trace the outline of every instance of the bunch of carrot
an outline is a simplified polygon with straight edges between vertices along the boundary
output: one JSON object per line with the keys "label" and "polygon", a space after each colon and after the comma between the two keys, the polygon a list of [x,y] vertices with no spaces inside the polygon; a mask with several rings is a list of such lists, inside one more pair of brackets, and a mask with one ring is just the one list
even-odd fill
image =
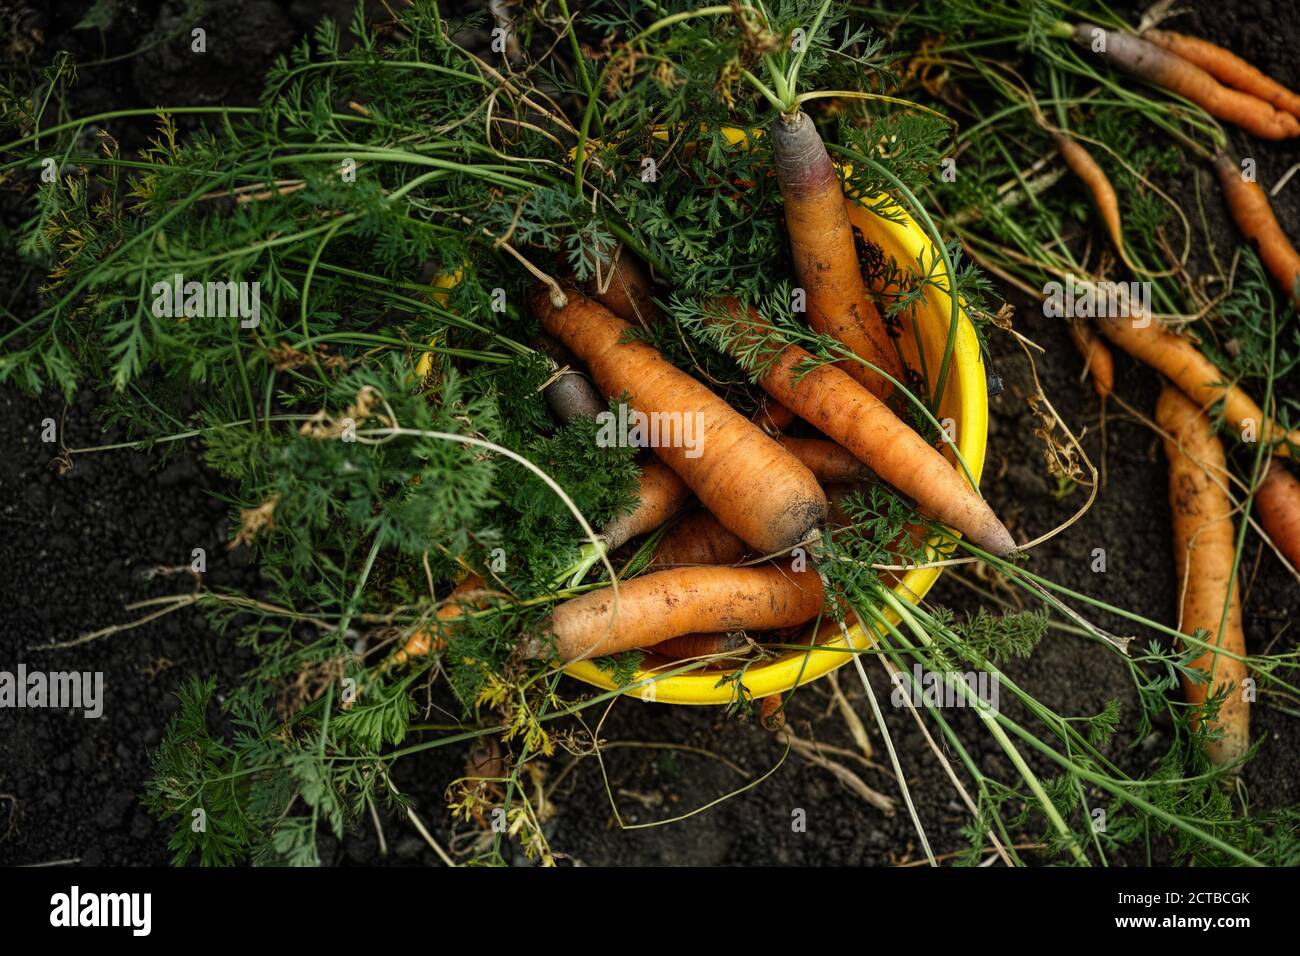
{"label": "bunch of carrot", "polygon": [[[1226,423],[1242,440],[1267,442],[1276,458],[1291,457],[1300,444],[1300,432],[1285,433],[1264,415],[1264,411],[1186,337],[1162,328],[1150,315],[1135,314],[1096,320],[1106,339],[1160,372],[1173,384],[1162,392],[1155,417],[1164,437],[1170,469],[1170,501],[1174,527],[1175,560],[1180,586],[1180,630],[1187,635],[1208,634],[1208,647],[1189,663],[1183,686],[1198,722],[1208,696],[1224,693],[1206,750],[1212,761],[1222,765],[1238,760],[1249,746],[1249,715],[1241,603],[1236,575],[1237,555],[1224,451],[1205,412],[1218,404]],[[1210,42],[1171,31],[1147,30],[1142,36],[1107,30],[1085,23],[1060,32],[1118,68],[1163,87],[1265,139],[1281,139],[1300,135],[1300,97],[1234,54]],[[1263,189],[1233,160],[1222,152],[1210,157],[1232,216],[1275,282],[1300,304],[1300,256],[1279,225]],[[1277,550],[1296,568],[1300,562],[1300,483],[1279,460],[1267,464],[1253,500],[1261,523]],[[1083,146],[1058,133],[1054,137],[1058,153],[1093,196],[1095,206],[1118,253],[1124,258],[1121,218],[1116,193],[1104,172]],[[1113,389],[1113,364],[1108,350],[1084,323],[1073,323],[1069,331],[1103,400]]]}
{"label": "bunch of carrot", "polygon": [[[774,121],[770,138],[797,280],[806,292],[808,325],[843,345],[843,359],[797,374],[812,356],[795,345],[772,345],[769,370],[758,381],[771,398],[753,421],[649,345],[631,339],[630,330],[663,321],[645,266],[624,250],[603,279],[585,290],[567,286],[561,299],[540,285],[528,304],[554,345],[546,349],[567,373],[583,370],[600,397],[626,399],[637,412],[700,420],[703,436],[695,451],[665,443],[653,448],[655,458],[644,465],[636,510],[601,530],[604,546],[610,551],[684,513],[662,536],[644,574],[560,603],[523,648],[526,656],[573,660],[649,647],[677,657],[735,651],[738,632],[779,631],[805,624],[822,613],[826,595],[816,564],[821,531],[829,520],[824,486],[880,479],[911,498],[922,512],[959,532],[978,546],[1003,557],[1014,551],[1016,542],[980,496],[934,446],[901,420],[886,402],[904,376],[899,350],[864,285],[842,185],[819,134],[808,116],[800,112]],[[740,357],[753,337],[766,341],[771,332],[758,316],[729,301],[717,303],[718,323],[732,325],[734,352]],[[797,417],[826,437],[785,435]],[[403,652],[407,657],[427,651],[430,639],[417,635]],[[448,615],[468,606],[465,600],[451,600]]]}
{"label": "bunch of carrot", "polygon": [[[806,622],[821,610],[823,595],[816,570],[796,571],[787,563],[720,569],[712,562],[737,563],[749,549],[761,560],[803,545],[815,554],[816,535],[828,519],[827,498],[820,484],[881,479],[912,498],[919,509],[997,555],[1011,554],[1016,542],[987,505],[935,447],[902,421],[886,403],[903,377],[900,354],[863,282],[846,201],[838,174],[811,119],[801,112],[775,120],[770,138],[797,280],[806,293],[808,325],[843,345],[845,359],[806,370],[813,356],[796,345],[774,345],[757,360],[767,369],[758,382],[773,400],[753,422],[648,345],[628,340],[631,324],[661,321],[644,269],[626,253],[618,258],[609,286],[588,296],[566,289],[567,304],[558,308],[545,288],[535,292],[530,305],[546,331],[579,357],[605,396],[627,395],[633,407],[646,414],[703,415],[703,453],[693,459],[676,447],[656,447],[653,451],[704,507],[680,521],[662,540],[650,566],[688,565],[651,573],[621,585],[617,610],[611,588],[593,592],[558,606],[548,633],[529,647],[538,655],[551,639],[557,655],[566,660],[673,640],[692,651],[727,648],[726,631],[788,627]],[[715,322],[728,327],[728,347],[738,357],[755,353],[751,345],[768,341],[773,329],[734,301],[722,301]],[[663,508],[653,481],[646,484],[640,510],[653,526],[681,502],[675,494]],[[797,416],[827,437],[803,438],[780,434]],[[759,605],[749,606],[756,586],[766,597]]]}
{"label": "bunch of carrot", "polygon": [[[1300,96],[1227,49],[1206,40],[1173,31],[1150,29],[1140,35],[1105,29],[1086,22],[1075,25],[1060,23],[1058,32],[1111,65],[1194,102],[1211,115],[1230,122],[1263,139],[1280,140],[1300,136]],[[1272,278],[1300,304],[1300,255],[1281,229],[1262,188],[1229,157],[1221,153],[1211,158],[1232,214],[1244,236],[1255,246]],[[1122,253],[1118,208],[1108,182],[1081,146],[1068,140],[1057,143],[1068,164],[1089,186],[1111,234]]]}
{"label": "bunch of carrot", "polygon": [[1077,25],[1060,24],[1060,33],[1108,64],[1194,102],[1211,115],[1230,122],[1261,138],[1279,140],[1300,135],[1300,97],[1229,51],[1213,43],[1172,31],[1148,30],[1142,35],[1103,28],[1083,21]]}

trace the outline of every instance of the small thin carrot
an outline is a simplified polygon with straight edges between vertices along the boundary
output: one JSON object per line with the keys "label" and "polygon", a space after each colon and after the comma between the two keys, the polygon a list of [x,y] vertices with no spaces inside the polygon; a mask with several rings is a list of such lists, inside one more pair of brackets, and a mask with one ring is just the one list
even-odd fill
{"label": "small thin carrot", "polygon": [[409,659],[445,649],[447,644],[444,634],[449,622],[462,616],[466,611],[482,607],[487,592],[484,579],[472,571],[458,584],[435,614],[436,625],[432,628],[422,626],[409,637],[405,646],[390,658],[386,666],[404,665]]}
{"label": "small thin carrot", "polygon": [[1060,132],[1053,132],[1051,136],[1056,149],[1072,172],[1088,189],[1106,228],[1112,243],[1121,258],[1127,262],[1120,210],[1116,192],[1107,175],[1091,154],[1082,144]]}
{"label": "small thin carrot", "polygon": [[763,554],[781,553],[798,543],[826,519],[827,499],[811,472],[770,437],[697,380],[672,365],[650,345],[624,339],[632,327],[574,289],[563,308],[556,308],[546,287],[539,287],[532,297],[531,308],[545,327],[583,359],[599,389],[608,397],[629,396],[631,407],[645,415],[674,423],[682,433],[689,423],[696,441],[660,441],[652,451],[677,473],[721,523]]}
{"label": "small thin carrot", "polygon": [[[958,474],[944,456],[892,412],[887,405],[835,365],[816,365],[811,354],[796,345],[788,345],[759,359],[766,371],[758,380],[763,389],[874,470],[881,479],[915,500],[923,512],[967,536],[974,544],[1001,556],[1016,550],[1015,540],[981,496]],[[760,353],[763,345],[749,338],[767,334],[770,329],[755,312],[746,317],[734,299],[724,303],[730,314],[730,324],[742,334],[729,336],[732,353],[740,356],[757,344]]]}
{"label": "small thin carrot", "polygon": [[1131,33],[1109,30],[1084,22],[1074,26],[1072,38],[1077,45],[1098,55],[1106,62],[1124,71],[1162,87],[1199,105],[1213,116],[1228,121],[1261,138],[1280,140],[1300,135],[1300,119],[1251,94],[1225,86],[1205,70],[1185,58]]}
{"label": "small thin carrot", "polygon": [[[797,277],[806,294],[807,319],[812,329],[835,338],[856,355],[900,380],[902,373],[898,355],[878,308],[869,299],[862,277],[848,211],[840,180],[813,121],[802,110],[778,117],[771,126],[773,163],[784,202],[786,224]],[[879,398],[886,399],[894,389],[887,380],[860,363],[848,360],[841,363],[845,371]]]}
{"label": "small thin carrot", "polygon": [[1295,302],[1300,303],[1300,254],[1282,229],[1274,213],[1267,194],[1257,182],[1244,178],[1242,167],[1223,153],[1214,158],[1214,165],[1231,214],[1243,235],[1254,247],[1269,274]]}
{"label": "small thin carrot", "polygon": [[1113,390],[1114,378],[1113,356],[1103,340],[1083,321],[1070,321],[1067,328],[1070,338],[1084,361],[1084,375],[1090,376],[1094,390],[1103,401],[1108,398]]}
{"label": "small thin carrot", "polygon": [[1196,65],[1224,84],[1254,96],[1300,118],[1300,96],[1247,61],[1221,46],[1204,39],[1173,31],[1151,29],[1142,33],[1142,37]]}
{"label": "small thin carrot", "polygon": [[1300,569],[1300,482],[1279,461],[1271,461],[1256,492],[1254,504],[1260,523],[1277,549],[1284,555],[1294,568]]}
{"label": "small thin carrot", "polygon": [[658,543],[648,566],[654,568],[700,565],[733,565],[743,560],[748,550],[745,542],[724,527],[708,510],[702,508],[688,514],[667,530]]}
{"label": "small thin carrot", "polygon": [[750,629],[763,630],[804,624],[819,613],[825,597],[820,576],[813,567],[797,572],[786,562],[745,568],[699,567],[659,571],[620,583],[616,608],[612,588],[602,588],[558,604],[543,632],[525,643],[525,654],[534,658],[546,655],[552,643],[557,657],[565,661],[612,654],[639,647],[650,647],[667,639],[697,632],[720,632]]}
{"label": "small thin carrot", "polygon": [[[1225,488],[1227,478],[1226,455],[1211,423],[1198,406],[1177,389],[1166,385],[1157,403],[1156,421],[1166,434],[1164,444],[1169,463],[1169,494],[1173,523],[1174,556],[1181,596],[1180,629],[1184,634],[1206,633],[1212,647],[1245,657],[1239,584],[1234,577],[1236,549],[1231,500]],[[1213,726],[1222,736],[1206,743],[1207,753],[1216,765],[1223,766],[1242,756],[1249,746],[1249,706],[1242,688],[1248,673],[1245,662],[1208,649],[1188,665],[1207,674],[1208,681],[1196,682],[1183,675],[1184,692],[1189,702],[1200,707],[1211,694],[1230,687]]]}
{"label": "small thin carrot", "polygon": [[[1287,434],[1265,416],[1257,404],[1239,387],[1228,382],[1225,375],[1185,337],[1165,329],[1147,315],[1135,320],[1123,317],[1097,319],[1097,326],[1104,336],[1134,357],[1160,372],[1204,409],[1222,401],[1224,419],[1243,439],[1270,442],[1288,442],[1300,446],[1300,431]],[[1276,455],[1290,457],[1288,444],[1280,444],[1273,450]]]}

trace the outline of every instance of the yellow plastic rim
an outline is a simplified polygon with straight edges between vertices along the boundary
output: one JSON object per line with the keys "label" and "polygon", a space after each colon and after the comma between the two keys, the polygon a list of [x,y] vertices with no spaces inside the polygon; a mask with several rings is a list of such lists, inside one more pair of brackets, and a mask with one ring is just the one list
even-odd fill
{"label": "yellow plastic rim", "polygon": [[[960,312],[949,379],[940,408],[939,420],[951,418],[956,425],[956,445],[976,485],[983,471],[987,436],[987,387],[985,369],[974,328],[964,308]],[[756,699],[782,693],[817,679],[851,660],[843,635],[809,650],[791,651],[775,660],[747,668],[740,679],[748,693]],[[648,701],[686,705],[729,705],[738,691],[731,682],[720,683],[720,678],[735,671],[716,671],[660,676],[655,668],[638,671],[623,692]],[[930,239],[901,208],[893,206],[888,220],[863,208],[855,213],[854,225],[902,269],[937,262],[938,253]],[[922,341],[915,344],[923,351],[931,371],[939,367],[952,319],[950,296],[932,284],[913,311]],[[943,568],[930,567],[908,571],[893,590],[900,600],[916,605],[940,577]],[[607,691],[619,688],[593,661],[585,660],[567,666],[566,674]],[[870,647],[872,637],[858,624],[847,629],[854,649]],[[733,145],[747,138],[744,130],[728,128],[722,132]],[[913,338],[908,323],[904,322],[904,337]],[[897,623],[897,616],[885,608],[884,615]],[[933,274],[945,277],[941,263]],[[671,670],[682,665],[675,662],[664,666]],[[655,134],[665,139],[666,131]]]}

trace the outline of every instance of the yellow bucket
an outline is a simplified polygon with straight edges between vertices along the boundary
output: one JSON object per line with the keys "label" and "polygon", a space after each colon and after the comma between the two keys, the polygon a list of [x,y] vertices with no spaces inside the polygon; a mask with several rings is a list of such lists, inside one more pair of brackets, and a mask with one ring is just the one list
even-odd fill
{"label": "yellow bucket", "polygon": [[[979,344],[971,321],[963,308],[960,314],[950,371],[938,418],[955,422],[956,446],[975,482],[980,480],[985,456],[987,429],[987,382]],[[680,667],[681,663],[650,655],[624,691],[648,701],[687,705],[727,705],[738,692],[732,683],[719,681],[728,671],[701,671],[662,677],[657,674]],[[755,699],[785,692],[818,678],[851,661],[842,634],[810,650],[791,651],[774,660],[746,668],[739,681]],[[933,243],[902,209],[895,207],[889,213],[901,221],[890,221],[861,206],[854,211],[853,222],[867,241],[877,246],[902,269],[936,262],[938,255]],[[937,369],[941,363],[951,323],[951,298],[931,284],[912,313],[922,341],[915,342],[910,322],[903,322],[904,352],[921,349],[929,369]],[[939,578],[941,567],[910,570],[892,590],[902,601],[917,604]],[[591,659],[568,665],[566,674],[609,691],[618,687]],[[855,649],[870,647],[871,636],[858,624],[847,629]],[[725,129],[724,134],[733,145],[747,137],[742,129]],[[934,273],[942,281],[942,265]],[[897,622],[896,616],[886,610],[885,615]],[[950,449],[945,453],[955,462]]]}

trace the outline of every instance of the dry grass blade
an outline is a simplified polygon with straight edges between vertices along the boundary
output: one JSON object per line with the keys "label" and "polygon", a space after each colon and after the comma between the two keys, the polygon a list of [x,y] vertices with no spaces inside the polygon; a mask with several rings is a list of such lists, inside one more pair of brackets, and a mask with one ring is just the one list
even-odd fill
{"label": "dry grass blade", "polygon": [[839,684],[837,672],[831,671],[827,676],[831,688],[833,699],[836,705],[848,726],[854,741],[861,750],[864,757],[869,761],[874,757],[874,750],[867,733],[865,726],[848,700]]}
{"label": "dry grass blade", "polygon": [[868,785],[855,773],[846,766],[819,753],[816,744],[798,737],[787,729],[788,740],[792,749],[807,761],[829,772],[842,784],[866,802],[888,816],[894,816],[896,812],[895,802],[889,797],[875,790]]}

